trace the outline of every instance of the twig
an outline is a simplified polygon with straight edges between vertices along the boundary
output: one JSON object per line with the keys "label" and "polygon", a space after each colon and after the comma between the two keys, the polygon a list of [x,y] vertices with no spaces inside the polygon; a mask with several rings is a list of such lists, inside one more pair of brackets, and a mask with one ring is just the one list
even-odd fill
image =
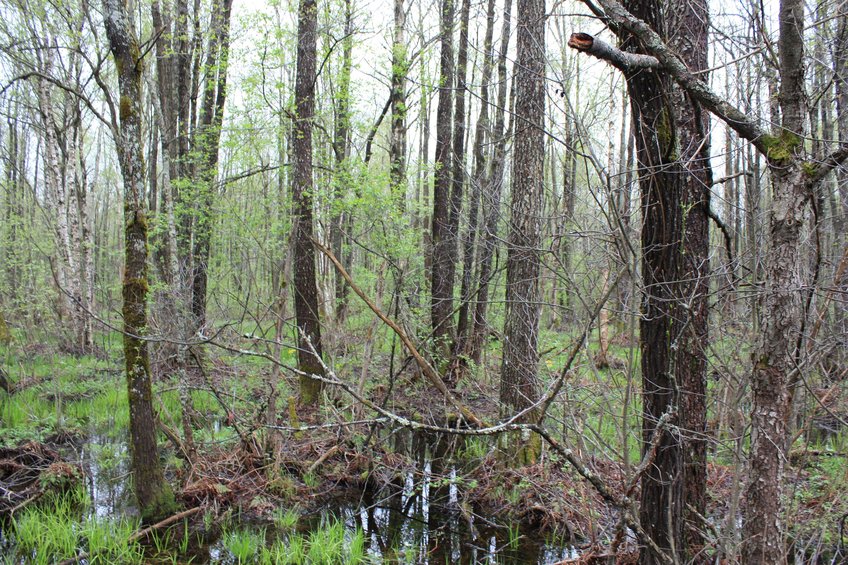
{"label": "twig", "polygon": [[310,465],[305,474],[310,474],[314,472],[318,467],[330,457],[336,453],[339,449],[339,445],[336,445],[326,451],[315,461]]}
{"label": "twig", "polygon": [[204,509],[201,505],[178,513],[171,516],[144,529],[137,532],[128,538],[128,542],[131,543],[139,540],[153,531],[166,527],[178,521],[193,515]]}
{"label": "twig", "polygon": [[36,493],[36,494],[13,507],[8,511],[8,515],[11,516],[17,511],[25,507],[31,503],[39,499],[43,495],[45,491],[42,490]]}

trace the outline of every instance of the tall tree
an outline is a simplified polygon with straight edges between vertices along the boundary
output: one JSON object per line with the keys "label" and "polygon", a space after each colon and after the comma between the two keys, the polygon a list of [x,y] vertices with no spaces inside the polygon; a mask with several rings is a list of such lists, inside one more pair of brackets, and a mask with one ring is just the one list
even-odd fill
{"label": "tall tree", "polygon": [[195,147],[200,156],[195,173],[195,188],[198,192],[195,204],[196,214],[193,233],[192,266],[192,312],[196,326],[201,327],[206,323],[206,313],[208,266],[212,233],[214,198],[217,190],[218,158],[227,88],[227,76],[229,56],[229,36],[232,0],[213,0],[206,62],[204,66],[206,73],[203,96],[195,142]]}
{"label": "tall tree", "polygon": [[297,58],[296,62],[294,128],[291,141],[293,165],[292,194],[294,213],[292,231],[294,258],[294,291],[296,320],[298,331],[298,367],[301,372],[300,383],[301,402],[306,405],[319,403],[323,383],[306,375],[323,376],[321,332],[319,316],[315,260],[315,251],[313,245],[313,169],[312,135],[315,101],[315,89],[317,42],[317,0],[300,0],[298,13]]}
{"label": "tall tree", "polygon": [[[335,200],[331,217],[330,235],[333,254],[349,269],[349,253],[344,251],[344,225],[350,216],[350,212],[343,212],[343,200],[351,182],[351,173],[349,160],[350,152],[351,106],[351,80],[353,45],[353,11],[352,0],[345,0],[345,20],[342,61],[338,82],[338,94],[336,98],[335,119],[333,135],[333,149],[336,161],[337,173],[334,180],[335,186],[334,194]],[[347,311],[348,285],[338,274],[335,280],[335,306],[336,322],[344,321]]]}
{"label": "tall tree", "polygon": [[[779,15],[778,54],[778,111],[772,112],[773,130],[770,134],[752,117],[740,111],[718,95],[697,75],[693,74],[681,59],[646,22],[635,17],[614,0],[600,0],[600,6],[613,25],[638,37],[650,56],[635,61],[631,54],[606,47],[609,57],[645,67],[662,68],[692,96],[755,147],[766,158],[772,182],[772,201],[768,213],[769,252],[766,257],[761,308],[759,316],[760,336],[753,354],[752,387],[752,425],[749,474],[743,525],[744,535],[743,562],[747,564],[779,564],[787,562],[782,500],[784,469],[790,437],[791,402],[805,351],[803,326],[804,312],[803,290],[806,286],[802,255],[802,233],[807,215],[809,197],[820,182],[848,158],[848,145],[842,145],[830,153],[817,155],[808,152],[803,141],[806,134],[806,95],[804,85],[804,4],[799,0],[781,0]],[[589,51],[600,55],[598,46],[589,45]]]}
{"label": "tall tree", "polygon": [[431,238],[432,242],[431,279],[431,321],[436,352],[443,362],[448,359],[453,335],[452,311],[453,307],[453,270],[451,244],[456,242],[451,236],[450,207],[452,160],[452,99],[454,76],[453,53],[453,0],[442,0],[440,24],[441,43],[439,91],[436,120],[436,145]]}
{"label": "tall tree", "polygon": [[485,35],[483,47],[483,66],[480,84],[480,110],[474,133],[473,168],[471,179],[471,192],[469,196],[468,226],[463,243],[463,272],[460,296],[461,300],[458,321],[456,350],[462,360],[468,353],[468,342],[472,327],[469,313],[473,311],[472,292],[472,282],[474,270],[474,259],[478,225],[481,194],[487,176],[491,153],[486,147],[491,135],[491,125],[489,116],[490,106],[490,84],[494,63],[494,54],[492,49],[496,8],[494,0],[488,0]]}
{"label": "tall tree", "polygon": [[[691,276],[699,276],[706,254],[700,250],[708,241],[699,239],[707,225],[699,222],[701,214],[707,220],[701,202],[707,188],[699,177],[692,178],[681,164],[680,153],[684,134],[704,138],[703,125],[695,107],[678,117],[678,106],[685,102],[682,92],[667,72],[646,72],[639,66],[611,61],[623,71],[627,81],[636,143],[636,154],[642,205],[642,281],[643,293],[639,333],[642,373],[642,456],[648,458],[656,434],[660,434],[658,447],[642,478],[639,523],[662,554],[646,548],[640,555],[640,562],[647,565],[684,557],[686,551],[683,531],[684,495],[684,451],[679,433],[657,428],[658,422],[667,412],[680,416],[681,389],[688,385],[679,379],[686,370],[697,374],[698,359],[684,359],[676,343],[683,332],[692,331],[693,340],[700,336],[684,321],[688,305],[681,303],[684,244],[696,241],[698,254],[689,269]],[[646,23],[661,37],[668,37],[673,26],[667,5],[661,0],[629,0],[626,4],[631,13]],[[620,32],[623,51],[636,59],[644,49],[640,39],[632,34]],[[683,41],[692,41],[697,47],[704,38],[699,34],[693,38],[679,39],[678,43],[689,57],[697,56],[699,61],[706,56]],[[572,47],[589,50],[597,46],[592,37],[575,34],[569,43]],[[696,219],[687,228],[684,224],[684,195],[688,198]],[[707,154],[697,153],[694,157],[699,167],[705,167]],[[691,292],[705,292],[701,280],[695,279]],[[689,321],[695,323],[706,322],[706,309],[702,316]],[[700,312],[705,295],[695,302],[696,312]],[[688,139],[688,146],[698,151],[698,144]],[[683,10],[680,14],[681,22],[688,23]],[[696,493],[703,492],[703,486],[696,485]],[[692,233],[688,241],[683,231]]]}
{"label": "tall tree", "polygon": [[[506,308],[504,326],[503,355],[500,386],[500,400],[505,410],[528,410],[538,398],[538,337],[540,313],[540,291],[539,287],[544,155],[545,97],[545,0],[518,0],[517,5],[517,45],[515,105],[515,125],[510,227],[507,244]],[[539,455],[541,446],[539,438],[533,434],[530,440],[516,446],[514,453],[517,463],[533,463]],[[523,421],[537,421],[537,410],[529,410]]]}
{"label": "tall tree", "polygon": [[507,53],[511,28],[512,0],[504,0],[500,47],[497,64],[497,78],[498,90],[492,136],[494,147],[481,194],[485,212],[478,264],[478,287],[476,292],[472,328],[468,348],[468,355],[476,363],[480,363],[487,330],[487,311],[489,303],[490,281],[493,274],[493,260],[498,238],[498,222],[500,218],[501,198],[505,167],[507,129],[505,125],[508,86],[507,67]]}
{"label": "tall tree", "polygon": [[391,95],[391,130],[389,151],[390,155],[390,182],[393,195],[401,207],[405,206],[406,192],[406,117],[407,110],[406,95],[406,80],[409,66],[407,48],[404,38],[404,32],[406,16],[403,0],[394,0],[394,22],[392,44]]}
{"label": "tall tree", "polygon": [[124,185],[124,214],[125,254],[123,288],[124,348],[130,419],[130,444],[133,485],[138,505],[144,520],[154,520],[172,511],[175,503],[169,484],[165,481],[157,450],[156,434],[157,428],[153,411],[149,356],[144,335],[147,330],[147,293],[148,228],[144,197],[144,162],[142,146],[142,84],[143,62],[134,27],[122,0],[103,0],[105,28],[118,73],[120,126],[115,128],[114,133]]}
{"label": "tall tree", "polygon": [[[676,109],[676,123],[682,179],[679,207],[682,225],[677,295],[679,322],[679,332],[673,337],[676,341],[672,370],[680,388],[679,413],[683,445],[684,541],[684,559],[701,561],[705,557],[700,553],[704,548],[702,516],[706,515],[706,405],[707,347],[709,343],[708,308],[710,265],[709,250],[709,227],[710,191],[713,181],[710,157],[709,114],[703,110],[699,101],[675,85],[670,96]],[[669,2],[670,31],[669,44],[681,57],[691,71],[705,73],[708,67],[708,38],[710,18],[706,0],[689,0],[681,3]]]}
{"label": "tall tree", "polygon": [[[644,455],[655,433],[661,433],[662,437],[653,462],[643,475],[641,486],[640,525],[663,552],[682,555],[683,541],[682,447],[677,436],[657,429],[657,422],[667,412],[677,410],[679,389],[674,376],[672,341],[679,330],[677,323],[679,307],[676,303],[683,210],[679,207],[683,180],[677,154],[679,142],[672,97],[673,83],[668,74],[650,73],[638,69],[625,72],[631,101],[643,219],[641,235],[643,292],[640,326],[640,342],[643,398],[642,449]],[[631,0],[625,5],[663,37],[670,22],[664,20],[661,0]],[[642,51],[639,40],[629,34],[622,41],[624,51]],[[647,550],[640,553],[640,563],[647,565],[660,562],[660,557]]]}

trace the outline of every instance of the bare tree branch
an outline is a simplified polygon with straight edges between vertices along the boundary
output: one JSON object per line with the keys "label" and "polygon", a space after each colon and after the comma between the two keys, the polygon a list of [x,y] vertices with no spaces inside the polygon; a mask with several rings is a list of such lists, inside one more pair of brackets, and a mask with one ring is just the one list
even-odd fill
{"label": "bare tree branch", "polygon": [[630,53],[617,48],[600,39],[585,33],[572,33],[567,45],[572,48],[608,62],[621,71],[631,71],[639,69],[654,69],[659,67],[659,61],[653,56],[635,53]]}

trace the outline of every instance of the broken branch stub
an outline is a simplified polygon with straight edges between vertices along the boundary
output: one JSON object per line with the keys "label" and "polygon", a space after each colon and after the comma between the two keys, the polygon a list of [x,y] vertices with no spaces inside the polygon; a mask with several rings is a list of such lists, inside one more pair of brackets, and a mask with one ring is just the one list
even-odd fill
{"label": "broken branch stub", "polygon": [[572,34],[567,43],[569,47],[603,60],[622,71],[631,71],[643,69],[654,69],[659,67],[659,62],[657,58],[650,55],[626,52],[606,42],[587,33],[578,32]]}

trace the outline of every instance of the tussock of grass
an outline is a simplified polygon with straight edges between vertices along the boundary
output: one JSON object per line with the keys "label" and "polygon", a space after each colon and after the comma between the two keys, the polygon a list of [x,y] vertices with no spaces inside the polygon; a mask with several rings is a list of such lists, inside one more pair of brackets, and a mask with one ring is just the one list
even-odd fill
{"label": "tussock of grass", "polygon": [[134,521],[123,519],[109,519],[93,516],[83,519],[91,502],[85,492],[79,487],[62,496],[51,497],[40,506],[29,508],[12,520],[17,556],[27,563],[46,564],[71,558],[82,553],[88,553],[87,562],[93,564],[122,563],[142,563],[143,557],[140,544],[126,541],[138,527]]}

